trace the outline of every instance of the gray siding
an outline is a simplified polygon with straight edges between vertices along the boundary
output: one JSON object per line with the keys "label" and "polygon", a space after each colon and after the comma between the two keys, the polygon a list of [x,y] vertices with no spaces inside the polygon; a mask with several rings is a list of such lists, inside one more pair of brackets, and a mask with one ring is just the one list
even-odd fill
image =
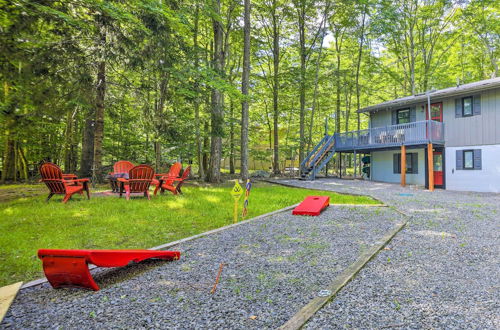
{"label": "gray siding", "polygon": [[[446,146],[453,147],[464,146],[485,145],[500,144],[500,89],[494,89],[479,93],[474,91],[473,95],[481,94],[481,114],[468,117],[455,118],[455,97],[438,100],[439,99],[431,100],[432,103],[443,102],[443,120],[445,127],[445,140]],[[392,124],[391,119],[391,110],[385,110],[376,112],[371,114],[371,128],[389,126]],[[416,121],[426,120],[424,103],[416,105]]]}
{"label": "gray siding", "polygon": [[371,121],[371,127],[373,128],[386,126],[390,126],[391,124],[391,111],[379,111],[370,115]]}
{"label": "gray siding", "polygon": [[[371,117],[371,126],[372,128],[388,126],[392,125],[392,110],[383,110],[371,114],[370,119]],[[426,119],[425,114],[423,104],[417,104],[416,107],[416,121],[422,121]],[[406,106],[399,109],[406,109],[412,106]],[[393,110],[398,110],[397,108]]]}
{"label": "gray siding", "polygon": [[445,124],[445,139],[447,147],[500,144],[500,89],[495,89],[480,93],[481,97],[481,114],[469,117],[455,118],[455,98],[451,98],[443,100],[443,120]]}

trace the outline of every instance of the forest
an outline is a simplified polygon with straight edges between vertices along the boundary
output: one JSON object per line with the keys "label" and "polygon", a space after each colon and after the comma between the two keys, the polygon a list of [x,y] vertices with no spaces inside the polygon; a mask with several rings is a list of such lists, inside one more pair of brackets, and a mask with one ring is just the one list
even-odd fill
{"label": "forest", "polygon": [[358,114],[360,108],[395,98],[498,76],[500,54],[500,3],[496,0],[289,0],[62,0],[0,0],[0,128],[1,182],[31,181],[36,177],[38,165],[44,160],[60,164],[65,172],[102,179],[115,161],[123,159],[153,165],[158,172],[177,160],[192,164],[197,176],[210,182],[220,182],[222,172],[247,176],[250,170],[262,169],[277,174],[297,165],[324,134],[363,129],[368,125],[367,116]]}

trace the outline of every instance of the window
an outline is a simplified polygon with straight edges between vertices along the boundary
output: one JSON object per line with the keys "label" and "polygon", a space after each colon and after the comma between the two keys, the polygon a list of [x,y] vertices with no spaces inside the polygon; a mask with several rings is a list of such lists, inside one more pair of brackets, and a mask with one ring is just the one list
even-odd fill
{"label": "window", "polygon": [[[407,153],[406,156],[406,173],[409,174],[418,174],[418,153]],[[392,172],[399,174],[401,173],[401,154],[394,154],[394,162],[393,167],[394,171]]]}
{"label": "window", "polygon": [[397,124],[402,124],[409,123],[410,121],[410,109],[403,109],[401,110],[397,110]]}
{"label": "window", "polygon": [[464,117],[473,115],[473,101],[472,97],[466,97],[462,99],[462,112],[463,110],[462,116]]}
{"label": "window", "polygon": [[474,169],[474,154],[473,150],[465,150],[467,151],[463,151],[463,168],[466,169]]}
{"label": "window", "polygon": [[433,120],[437,118],[441,119],[441,111],[442,103],[438,103],[440,104],[432,104],[431,107],[431,117]]}
{"label": "window", "polygon": [[456,150],[456,170],[482,170],[482,149],[474,149],[472,150]]}
{"label": "window", "polygon": [[481,115],[481,94],[469,96],[455,99],[455,116],[456,118],[476,116],[477,115]]}

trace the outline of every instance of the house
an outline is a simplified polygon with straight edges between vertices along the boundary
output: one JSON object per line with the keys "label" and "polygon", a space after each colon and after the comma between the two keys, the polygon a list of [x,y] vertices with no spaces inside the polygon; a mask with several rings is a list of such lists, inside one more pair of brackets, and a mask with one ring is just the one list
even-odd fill
{"label": "house", "polygon": [[370,154],[370,169],[369,179],[376,181],[421,185],[431,190],[438,188],[463,191],[500,192],[500,77],[472,83],[401,98],[360,109],[359,112],[369,116],[369,129],[340,133],[325,137],[317,147],[302,164],[302,177],[313,178],[325,160],[330,159],[334,152],[341,153]]}

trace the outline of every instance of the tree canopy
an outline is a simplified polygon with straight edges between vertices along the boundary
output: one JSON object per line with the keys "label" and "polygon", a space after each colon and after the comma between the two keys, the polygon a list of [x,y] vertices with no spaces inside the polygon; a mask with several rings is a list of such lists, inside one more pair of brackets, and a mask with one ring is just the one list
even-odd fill
{"label": "tree canopy", "polygon": [[219,182],[221,169],[226,168],[233,173],[241,167],[245,177],[248,170],[271,166],[275,174],[296,165],[324,134],[326,120],[330,120],[329,133],[367,128],[367,118],[356,113],[359,108],[394,98],[497,76],[500,53],[500,4],[494,0],[453,1],[449,0],[292,0],[186,0],[74,0],[70,1],[0,0],[0,79],[3,87],[0,96],[0,147],[2,182],[30,179],[41,161],[48,160],[62,165],[65,171],[100,178],[114,161],[122,159],[152,164],[159,172],[176,160],[192,163],[200,177]]}

